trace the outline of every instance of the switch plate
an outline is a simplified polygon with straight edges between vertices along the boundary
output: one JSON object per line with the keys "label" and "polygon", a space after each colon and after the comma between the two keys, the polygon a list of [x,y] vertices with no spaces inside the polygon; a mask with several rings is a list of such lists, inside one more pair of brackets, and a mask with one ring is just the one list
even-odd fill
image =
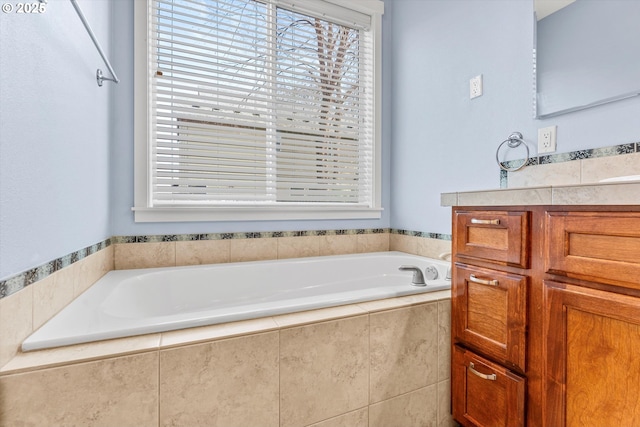
{"label": "switch plate", "polygon": [[477,76],[470,79],[470,99],[472,99],[481,96],[483,92],[482,78],[482,74]]}
{"label": "switch plate", "polygon": [[556,138],[557,126],[553,126],[549,127],[543,128],[538,129],[538,153],[550,153],[556,151]]}

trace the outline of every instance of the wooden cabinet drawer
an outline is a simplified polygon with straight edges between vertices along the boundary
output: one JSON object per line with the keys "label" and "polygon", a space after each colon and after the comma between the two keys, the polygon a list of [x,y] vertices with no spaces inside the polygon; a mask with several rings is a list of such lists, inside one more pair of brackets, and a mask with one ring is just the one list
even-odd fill
{"label": "wooden cabinet drawer", "polygon": [[636,212],[546,212],[546,252],[547,256],[545,262],[546,272],[636,289],[640,289],[640,213]]}
{"label": "wooden cabinet drawer", "polygon": [[530,213],[526,211],[469,211],[457,210],[454,214],[454,221],[453,225],[454,233],[454,251],[459,260],[463,261],[476,259],[504,265],[508,265],[523,268],[529,268],[529,243]]}
{"label": "wooden cabinet drawer", "polygon": [[468,350],[455,346],[453,350],[452,367],[453,415],[455,420],[465,426],[495,426],[513,427],[524,426],[525,386],[525,379],[513,373],[501,366],[491,362]]}
{"label": "wooden cabinet drawer", "polygon": [[513,369],[525,372],[527,311],[527,277],[483,268],[469,266],[457,263],[454,271],[452,287],[452,333],[455,342],[460,342],[481,352]]}

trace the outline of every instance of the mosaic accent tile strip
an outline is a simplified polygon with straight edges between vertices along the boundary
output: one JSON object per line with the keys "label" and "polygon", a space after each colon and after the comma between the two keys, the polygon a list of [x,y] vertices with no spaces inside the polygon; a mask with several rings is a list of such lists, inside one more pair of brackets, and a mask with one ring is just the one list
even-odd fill
{"label": "mosaic accent tile strip", "polygon": [[0,298],[4,298],[54,273],[97,252],[106,248],[112,244],[112,239],[110,238],[103,241],[87,247],[53,260],[49,262],[23,272],[0,282]]}
{"label": "mosaic accent tile strip", "polygon": [[451,241],[453,237],[449,234],[435,233],[426,232],[412,231],[400,229],[390,229],[390,233],[393,234],[403,235],[415,237],[429,238],[434,239],[440,240]]}
{"label": "mosaic accent tile strip", "polygon": [[349,229],[327,230],[278,231],[264,232],[248,232],[226,233],[193,234],[175,235],[158,235],[136,236],[116,236],[112,237],[113,243],[142,243],[159,242],[182,241],[209,240],[241,239],[264,238],[293,237],[315,236],[338,235],[377,234],[388,232],[388,229],[382,228],[376,228],[374,229]]}
{"label": "mosaic accent tile strip", "polygon": [[[558,163],[594,158],[598,158],[621,155],[636,153],[640,152],[640,142],[634,142],[625,144],[582,150],[573,151],[573,152],[544,155],[529,158],[526,167],[545,164]],[[500,188],[508,188],[508,172],[500,169]],[[522,163],[523,159],[500,162],[505,168],[513,168],[518,166]]]}

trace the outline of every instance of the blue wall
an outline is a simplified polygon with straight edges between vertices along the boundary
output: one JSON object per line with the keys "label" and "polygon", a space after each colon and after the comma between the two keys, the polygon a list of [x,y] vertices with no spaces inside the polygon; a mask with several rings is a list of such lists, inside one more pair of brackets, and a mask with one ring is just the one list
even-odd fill
{"label": "blue wall", "polygon": [[[543,120],[533,120],[532,56],[533,38],[533,5],[530,1],[493,0],[386,0],[385,5],[387,13],[392,9],[392,131],[391,226],[397,228],[450,234],[450,209],[439,207],[440,193],[499,188],[499,169],[495,160],[496,147],[513,131],[521,132],[535,155],[538,129],[556,124],[558,153],[640,141],[640,98],[635,98]],[[469,79],[479,74],[483,74],[484,94],[478,98],[469,100]]]}
{"label": "blue wall", "polygon": [[[383,218],[378,221],[332,221],[135,224],[131,210],[133,203],[133,0],[78,0],[123,82],[98,88],[94,78],[95,69],[103,64],[68,0],[49,0],[46,13],[40,16],[0,14],[0,280],[115,235],[128,235],[252,231],[389,227],[428,232],[450,233],[450,209],[439,207],[441,192],[498,188],[500,172],[495,162],[495,148],[511,131],[520,131],[534,148],[538,128],[558,124],[558,152],[563,152],[639,141],[640,134],[640,99],[631,99],[542,121],[532,119],[532,59],[533,31],[532,4],[525,0],[385,0],[383,47]],[[469,78],[482,73],[485,94],[471,101],[468,96]]]}
{"label": "blue wall", "polygon": [[[95,77],[96,69],[103,66],[99,55],[68,0],[48,0],[45,13],[39,15],[0,13],[0,280],[101,241],[110,236],[108,199],[109,195],[110,87],[97,87]],[[80,1],[86,16],[106,51],[110,48],[111,6],[108,0]]]}

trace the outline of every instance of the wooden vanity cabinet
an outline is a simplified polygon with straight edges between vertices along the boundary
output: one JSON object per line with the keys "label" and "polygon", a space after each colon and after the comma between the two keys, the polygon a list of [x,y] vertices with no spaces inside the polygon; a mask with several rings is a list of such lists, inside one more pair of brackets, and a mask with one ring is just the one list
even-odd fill
{"label": "wooden vanity cabinet", "polygon": [[[640,206],[516,206],[512,207],[453,207],[452,357],[452,404],[454,419],[464,426],[527,426],[558,427],[591,426],[603,427],[640,426]],[[501,214],[499,224],[474,221],[494,219],[496,214]]]}

